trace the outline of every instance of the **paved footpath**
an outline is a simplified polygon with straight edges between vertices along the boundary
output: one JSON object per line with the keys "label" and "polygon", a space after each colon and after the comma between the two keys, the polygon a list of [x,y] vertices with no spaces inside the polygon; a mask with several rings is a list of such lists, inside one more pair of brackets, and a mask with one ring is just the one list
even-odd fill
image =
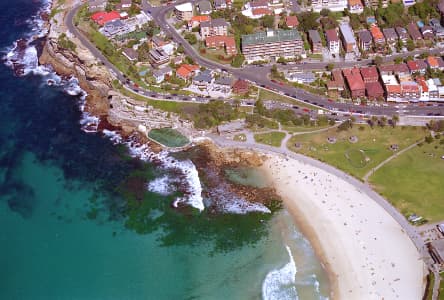
{"label": "paved footpath", "polygon": [[[308,164],[326,171],[338,177],[351,184],[361,191],[368,195],[372,199],[383,208],[399,223],[403,230],[410,238],[415,245],[424,261],[427,263],[429,255],[423,240],[417,231],[415,227],[410,224],[401,213],[384,198],[373,190],[369,185],[330,165],[314,159],[291,151],[287,148],[282,146],[279,148],[257,143],[235,141],[213,134],[208,134],[207,137],[214,141],[219,146],[225,148],[240,148],[272,154],[276,154],[295,159],[305,164]],[[432,267],[428,265],[429,268]]]}

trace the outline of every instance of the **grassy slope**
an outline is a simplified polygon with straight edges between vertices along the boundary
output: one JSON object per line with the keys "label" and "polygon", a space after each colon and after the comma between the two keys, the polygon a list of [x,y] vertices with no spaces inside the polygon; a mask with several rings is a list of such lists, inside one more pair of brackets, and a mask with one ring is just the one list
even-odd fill
{"label": "grassy slope", "polygon": [[408,214],[415,213],[422,216],[431,221],[439,221],[444,219],[444,159],[440,159],[444,154],[444,145],[440,145],[438,141],[435,141],[431,144],[425,144],[420,147],[416,147],[403,154],[390,162],[376,172],[370,179],[370,181],[376,190],[391,201],[403,214]]}
{"label": "grassy slope", "polygon": [[[377,128],[372,129],[366,125],[363,131],[359,130],[356,124],[351,130],[339,132],[335,128],[319,133],[292,136],[287,146],[292,150],[323,161],[359,178],[362,178],[367,172],[394,153],[389,149],[391,144],[398,144],[400,150],[424,137],[425,133],[422,128],[412,127],[403,128],[399,127],[393,128],[391,127]],[[365,166],[361,167],[347,159],[346,153],[354,153],[362,149],[366,155],[370,160]],[[354,144],[349,142],[348,138],[353,135],[358,136],[358,142]],[[334,145],[327,142],[327,137],[336,137],[337,141]],[[297,150],[295,148],[295,142],[301,143],[302,148]]]}
{"label": "grassy slope", "polygon": [[260,143],[277,147],[280,147],[283,139],[285,138],[285,133],[281,132],[275,132],[272,132],[260,134],[255,134],[254,137],[256,142]]}

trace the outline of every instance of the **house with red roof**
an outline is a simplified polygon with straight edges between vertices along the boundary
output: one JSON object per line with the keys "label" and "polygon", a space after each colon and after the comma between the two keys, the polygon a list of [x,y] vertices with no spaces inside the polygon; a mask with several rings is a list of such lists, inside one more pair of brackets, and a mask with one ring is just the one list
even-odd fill
{"label": "house with red roof", "polygon": [[378,81],[374,82],[371,82],[365,83],[366,96],[371,100],[373,100],[380,99],[384,97],[384,90],[380,82]]}
{"label": "house with red roof", "polygon": [[176,71],[176,76],[186,81],[187,80],[189,79],[197,73],[199,72],[200,68],[198,65],[196,65],[182,64]]}
{"label": "house with red roof", "polygon": [[249,84],[248,82],[244,80],[238,79],[239,80],[235,81],[232,87],[234,93],[239,94],[244,94],[248,92],[249,90]]}
{"label": "house with red roof", "polygon": [[230,55],[236,55],[237,53],[236,43],[235,42],[234,37],[228,36],[208,36],[205,41],[206,47],[211,48],[224,48],[227,54]]}
{"label": "house with red roof", "polygon": [[382,32],[378,26],[375,25],[370,28],[370,32],[372,36],[374,44],[379,47],[385,45],[386,40]]}
{"label": "house with red roof", "polygon": [[412,100],[419,99],[421,95],[419,86],[416,82],[410,81],[405,81],[400,83],[401,87],[401,97],[402,97],[408,100]]}
{"label": "house with red roof", "polygon": [[360,70],[361,75],[363,79],[364,83],[378,82],[379,78],[379,74],[376,67],[374,66],[370,66],[368,67],[362,67]]}
{"label": "house with red roof", "polygon": [[287,26],[287,27],[292,28],[296,28],[299,24],[299,22],[297,16],[286,16],[285,21],[285,22]]}
{"label": "house with red roof", "polygon": [[364,97],[365,95],[365,84],[362,78],[358,68],[352,68],[354,69],[349,69],[343,70],[343,73],[346,80],[347,85],[350,91],[352,99],[353,98]]}
{"label": "house with red roof", "polygon": [[92,15],[91,18],[94,22],[101,26],[102,26],[106,23],[112,21],[117,20],[121,18],[120,13],[116,11],[112,11],[110,12],[97,12]]}
{"label": "house with red roof", "polygon": [[198,26],[203,22],[207,22],[211,20],[211,17],[208,15],[201,15],[197,16],[193,16],[189,22],[188,20],[188,29],[190,30]]}
{"label": "house with red roof", "polygon": [[440,57],[432,56],[428,56],[426,60],[427,66],[434,70],[444,70],[444,62],[442,58]]}
{"label": "house with red roof", "polygon": [[340,69],[336,69],[332,71],[332,80],[328,81],[327,84],[327,88],[329,95],[333,96],[337,96],[338,94],[344,90],[344,79],[342,75],[342,73]]}
{"label": "house with red roof", "polygon": [[408,61],[407,64],[411,74],[416,73],[424,74],[426,72],[427,68],[427,64],[422,60],[415,60],[411,61]]}
{"label": "house with red roof", "polygon": [[252,9],[252,14],[255,18],[259,18],[264,16],[267,15],[271,15],[274,13],[268,8],[256,8]]}
{"label": "house with red roof", "polygon": [[418,84],[419,85],[421,94],[420,99],[423,100],[428,101],[430,97],[429,96],[429,88],[426,81],[425,81],[424,77],[421,76],[416,79],[416,81]]}

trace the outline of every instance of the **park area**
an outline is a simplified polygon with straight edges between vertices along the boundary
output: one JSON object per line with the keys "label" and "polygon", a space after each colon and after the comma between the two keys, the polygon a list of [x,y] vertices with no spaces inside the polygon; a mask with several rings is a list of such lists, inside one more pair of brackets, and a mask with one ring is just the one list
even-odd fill
{"label": "park area", "polygon": [[336,167],[356,177],[361,179],[373,168],[396,152],[424,138],[427,133],[425,129],[420,127],[394,127],[389,126],[372,128],[367,125],[355,125],[347,130],[340,131],[336,128],[332,128],[318,133],[298,135],[294,135],[289,141],[287,146],[291,150],[320,160]]}
{"label": "park area", "polygon": [[182,147],[188,144],[189,143],[189,139],[176,130],[175,130],[171,128],[161,128],[159,129],[153,129],[149,132],[148,136],[153,140],[161,144],[162,145],[169,147]]}
{"label": "park area", "polygon": [[276,147],[280,147],[283,139],[284,139],[286,135],[284,132],[272,131],[272,132],[256,134],[254,136],[255,142]]}
{"label": "park area", "polygon": [[416,147],[402,154],[385,165],[370,177],[370,182],[375,190],[385,197],[405,215],[407,216],[413,213],[426,219],[431,222],[440,221],[444,220],[444,158],[444,136],[440,139],[435,139],[431,144],[425,143],[421,146]]}

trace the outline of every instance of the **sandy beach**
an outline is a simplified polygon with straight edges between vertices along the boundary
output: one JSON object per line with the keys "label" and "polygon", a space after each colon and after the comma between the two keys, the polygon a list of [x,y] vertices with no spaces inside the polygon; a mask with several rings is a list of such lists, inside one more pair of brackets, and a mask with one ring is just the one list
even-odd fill
{"label": "sandy beach", "polygon": [[272,179],[278,192],[284,200],[285,205],[311,242],[327,271],[331,282],[333,299],[385,299],[422,300],[425,285],[426,269],[414,244],[396,221],[368,195],[345,180],[323,170],[296,160],[271,154],[263,167]]}

